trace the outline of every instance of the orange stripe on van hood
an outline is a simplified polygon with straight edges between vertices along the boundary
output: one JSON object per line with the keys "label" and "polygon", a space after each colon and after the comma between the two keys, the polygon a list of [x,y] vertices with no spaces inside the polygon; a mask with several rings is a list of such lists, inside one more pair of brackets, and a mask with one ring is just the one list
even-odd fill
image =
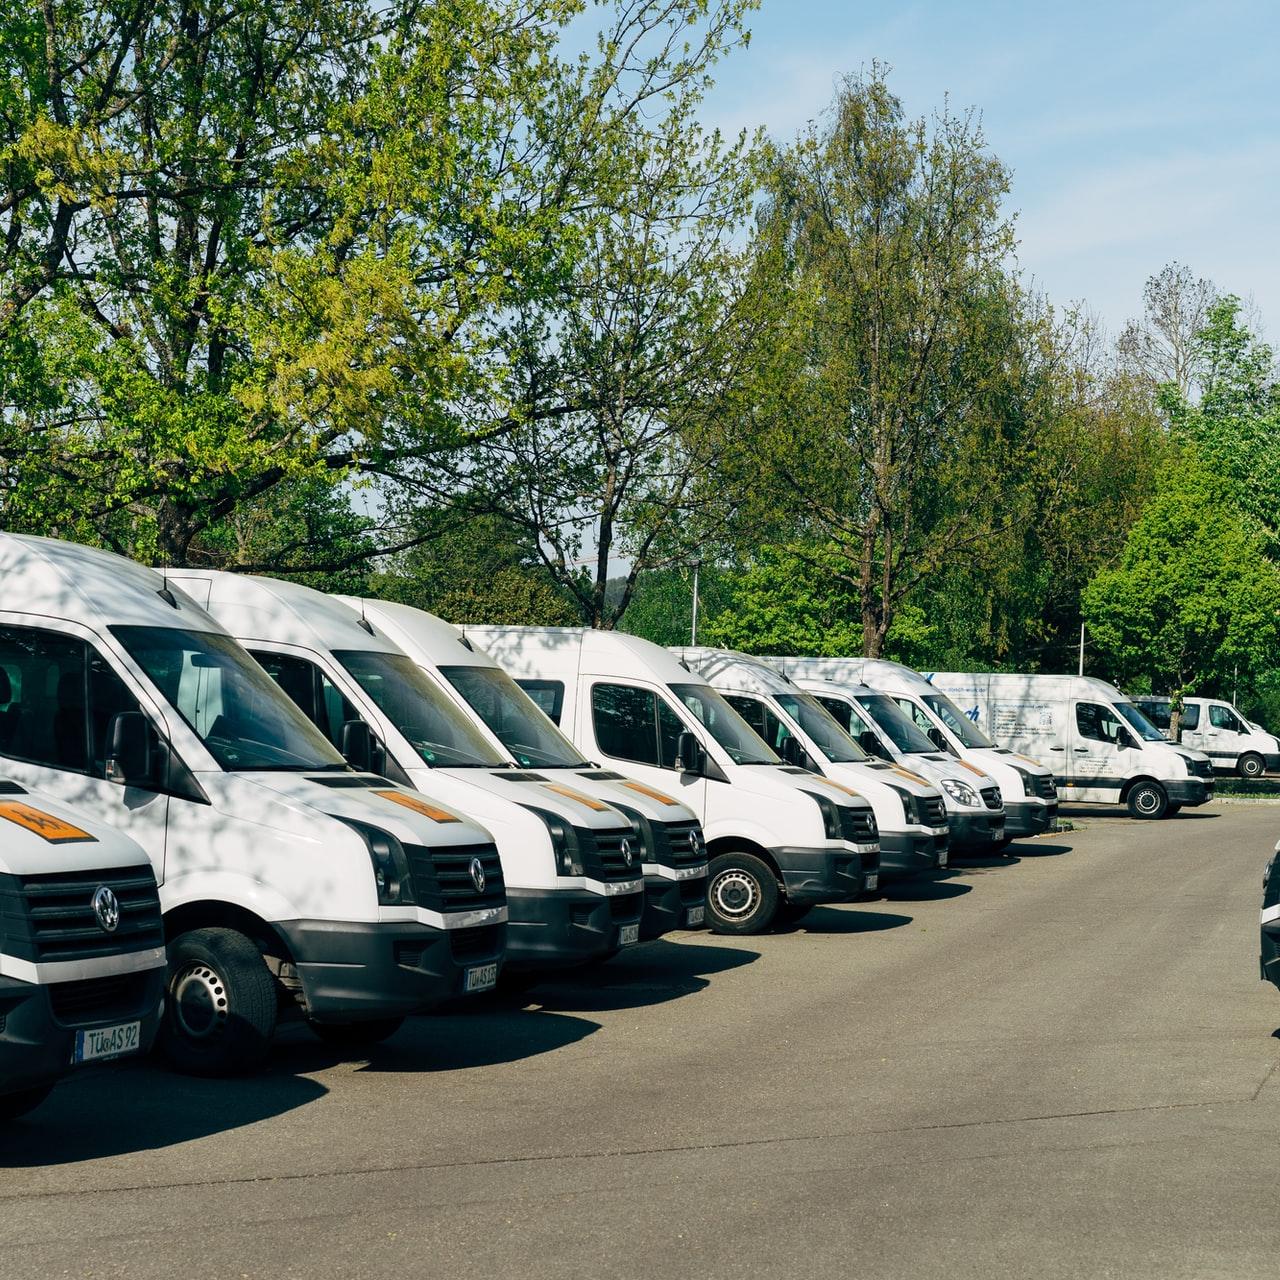
{"label": "orange stripe on van hood", "polygon": [[2,801],[0,805],[0,817],[36,834],[49,843],[57,844],[77,842],[97,842],[97,838],[61,818],[19,801]]}
{"label": "orange stripe on van hood", "polygon": [[462,821],[459,817],[408,793],[391,790],[374,791],[375,795],[425,816],[438,823],[449,823]]}
{"label": "orange stripe on van hood", "polygon": [[606,812],[610,806],[573,789],[559,784],[550,783],[541,784],[547,789],[597,812]]}
{"label": "orange stripe on van hood", "polygon": [[619,782],[619,785],[658,801],[667,806],[679,806],[679,801],[657,790],[637,781],[631,780]]}
{"label": "orange stripe on van hood", "polygon": [[978,776],[984,778],[988,777],[984,771],[964,761],[955,761],[959,766],[968,770]]}
{"label": "orange stripe on van hood", "polygon": [[843,784],[822,776],[815,775],[811,780],[823,783],[847,795],[857,799],[863,799],[860,793],[853,789]]}
{"label": "orange stripe on van hood", "polygon": [[891,771],[896,774],[919,785],[927,787],[930,785],[926,779],[906,769],[899,766],[891,766]]}

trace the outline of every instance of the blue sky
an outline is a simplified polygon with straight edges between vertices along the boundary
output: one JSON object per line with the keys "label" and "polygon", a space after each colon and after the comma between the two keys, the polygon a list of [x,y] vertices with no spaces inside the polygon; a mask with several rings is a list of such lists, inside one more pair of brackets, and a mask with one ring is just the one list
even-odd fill
{"label": "blue sky", "polygon": [[990,147],[1014,170],[1010,209],[1016,211],[1021,266],[1056,304],[1083,299],[1113,333],[1140,308],[1144,279],[1175,258],[1229,291],[1253,297],[1272,342],[1280,338],[1280,261],[1275,246],[1280,197],[1280,3],[1245,0],[1208,3],[1005,3],[971,0],[967,3],[839,4],[824,0],[766,0],[752,19],[752,45],[722,63],[706,107],[707,121],[726,129],[763,125],[775,138],[788,138],[829,104],[836,77],[880,59],[893,65],[890,82],[912,115],[928,113],[949,94],[954,105],[979,108]]}

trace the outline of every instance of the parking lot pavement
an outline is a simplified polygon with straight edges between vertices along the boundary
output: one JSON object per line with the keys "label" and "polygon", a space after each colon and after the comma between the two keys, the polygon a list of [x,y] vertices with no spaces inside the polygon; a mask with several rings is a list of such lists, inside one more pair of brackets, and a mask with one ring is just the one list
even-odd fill
{"label": "parking lot pavement", "polygon": [[688,934],[635,949],[588,977],[536,987],[526,1007],[499,999],[412,1023],[368,1057],[343,1059],[296,1028],[283,1037],[267,1075],[248,1081],[193,1081],[141,1064],[78,1076],[0,1142],[0,1277],[147,1277],[694,1276],[1271,1276],[1275,1267],[1274,1135],[1280,1122],[1280,994],[1257,980],[1257,913],[1262,868],[1280,829],[1276,808],[1236,804],[1152,825],[1078,809],[1078,831],[1014,845],[1011,857],[974,860],[873,903],[815,911],[794,931],[747,940]]}

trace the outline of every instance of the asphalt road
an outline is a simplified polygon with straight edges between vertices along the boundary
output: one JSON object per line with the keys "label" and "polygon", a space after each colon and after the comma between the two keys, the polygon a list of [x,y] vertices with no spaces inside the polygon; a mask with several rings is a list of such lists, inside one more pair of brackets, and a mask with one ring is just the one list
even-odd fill
{"label": "asphalt road", "polygon": [[970,1276],[1273,1277],[1280,1234],[1274,1185],[1280,1110],[1280,994],[1256,979],[1260,874],[1280,828],[1280,806],[1228,804],[1154,825],[1088,815],[1081,831],[1017,845],[1015,858],[970,863],[872,905],[815,911],[795,932],[740,941],[695,934],[638,948],[584,982],[538,987],[527,1008],[492,1001],[458,1014],[417,1020],[369,1057],[344,1060],[297,1028],[278,1048],[269,1074],[248,1082],[192,1082],[143,1064],[80,1075],[0,1142],[0,1277],[396,1277],[497,1277]]}

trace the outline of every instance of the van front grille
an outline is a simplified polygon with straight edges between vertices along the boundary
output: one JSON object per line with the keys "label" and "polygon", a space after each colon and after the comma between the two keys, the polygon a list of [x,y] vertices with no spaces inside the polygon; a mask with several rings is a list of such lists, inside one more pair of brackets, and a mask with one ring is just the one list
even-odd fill
{"label": "van front grille", "polygon": [[48,989],[51,1008],[56,1019],[65,1026],[80,1026],[117,1019],[137,1017],[150,1013],[148,993],[153,975],[145,972],[51,984]]}
{"label": "van front grille", "polygon": [[582,860],[587,876],[608,882],[636,879],[641,875],[643,853],[638,835],[629,827],[610,831],[597,831],[579,828],[577,832]]}
{"label": "van front grille", "polygon": [[840,804],[839,808],[842,839],[848,842],[863,844],[878,840],[878,830],[873,811],[869,808],[857,809]]}
{"label": "van front grille", "polygon": [[700,825],[696,821],[676,823],[652,823],[655,842],[655,859],[659,864],[674,867],[695,865],[706,861],[707,853]]}
{"label": "van front grille", "polygon": [[986,807],[990,810],[998,810],[1002,808],[1002,802],[999,790],[993,787],[987,787],[980,790],[981,796]]}
{"label": "van front grille", "polygon": [[[419,905],[445,912],[457,912],[499,907],[505,903],[505,887],[501,863],[496,847],[491,843],[432,848],[416,845],[404,845],[409,860],[415,897]],[[477,888],[477,878],[473,873],[473,864],[478,862],[481,887]]]}
{"label": "van front grille", "polygon": [[1051,774],[1033,775],[1033,782],[1037,795],[1041,798],[1049,800],[1057,799],[1057,789]]}
{"label": "van front grille", "polygon": [[939,796],[917,799],[922,809],[922,824],[932,827],[940,827],[947,824],[945,801]]}

